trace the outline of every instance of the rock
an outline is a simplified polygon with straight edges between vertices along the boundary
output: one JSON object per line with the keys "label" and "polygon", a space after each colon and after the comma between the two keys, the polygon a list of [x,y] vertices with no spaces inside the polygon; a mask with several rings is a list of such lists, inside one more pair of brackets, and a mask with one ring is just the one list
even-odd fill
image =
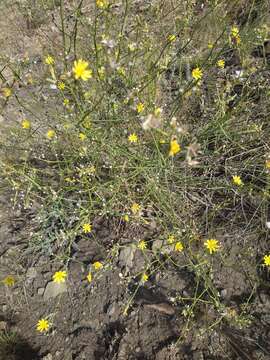
{"label": "rock", "polygon": [[7,322],[3,321],[0,321],[0,331],[7,331]]}
{"label": "rock", "polygon": [[27,271],[26,276],[27,279],[31,280],[35,278],[36,278],[37,274],[37,272],[35,268],[34,267],[30,267]]}
{"label": "rock", "polygon": [[45,355],[47,356],[42,357],[42,360],[53,360],[52,354],[48,353],[50,354]]}
{"label": "rock", "polygon": [[51,298],[54,298],[63,293],[67,292],[67,287],[65,282],[63,283],[58,284],[58,283],[52,281],[48,283],[45,289],[43,297],[44,297],[44,300],[47,300]]}
{"label": "rock", "polygon": [[132,268],[133,264],[134,256],[136,251],[136,247],[134,246],[126,246],[120,251],[119,258],[119,262],[121,266],[125,266],[129,271]]}
{"label": "rock", "polygon": [[45,293],[44,292],[45,288],[43,287],[39,288],[38,287],[37,294],[41,296]]}
{"label": "rock", "polygon": [[171,251],[172,247],[170,245],[166,244],[165,245],[163,240],[155,240],[152,245],[152,250],[158,252],[162,253],[163,254],[169,254]]}

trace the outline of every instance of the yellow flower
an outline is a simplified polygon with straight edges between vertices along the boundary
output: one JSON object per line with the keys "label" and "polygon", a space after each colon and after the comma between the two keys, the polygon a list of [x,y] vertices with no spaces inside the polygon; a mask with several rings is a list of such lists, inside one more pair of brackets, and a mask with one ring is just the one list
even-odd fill
{"label": "yellow flower", "polygon": [[169,235],[167,240],[169,244],[170,244],[174,243],[175,239],[174,235]]}
{"label": "yellow flower", "polygon": [[89,272],[86,278],[87,278],[88,282],[90,283],[92,280],[92,276],[91,272]]}
{"label": "yellow flower", "polygon": [[209,42],[208,45],[208,49],[212,49],[214,45],[212,44],[214,43]]}
{"label": "yellow flower", "polygon": [[87,137],[84,133],[80,133],[79,136],[80,140],[84,141]]}
{"label": "yellow flower", "polygon": [[88,116],[83,120],[82,125],[85,129],[90,129],[92,125],[91,120],[89,116]]}
{"label": "yellow flower", "polygon": [[101,262],[97,261],[93,263],[93,266],[96,271],[101,269],[103,266]]}
{"label": "yellow flower", "polygon": [[31,122],[29,120],[25,119],[21,122],[21,125],[24,130],[25,129],[30,129],[31,127]]}
{"label": "yellow flower", "polygon": [[41,332],[45,332],[48,331],[48,330],[50,326],[49,321],[43,318],[44,319],[40,319],[37,324],[37,328],[36,326],[37,331]]}
{"label": "yellow flower", "polygon": [[237,26],[233,26],[231,29],[231,35],[232,37],[236,37],[239,36],[239,30]]}
{"label": "yellow flower", "polygon": [[170,147],[169,156],[173,156],[177,154],[177,153],[181,151],[181,149],[180,145],[179,145],[177,140],[173,139],[175,140],[171,140],[170,145]]}
{"label": "yellow flower", "polygon": [[96,0],[96,6],[99,8],[103,9],[107,8],[109,4],[108,1],[109,0]]}
{"label": "yellow flower", "polygon": [[92,225],[89,223],[85,223],[84,225],[83,223],[82,229],[83,227],[83,232],[86,233],[90,233],[92,230]]}
{"label": "yellow flower", "polygon": [[202,70],[198,67],[196,69],[195,67],[192,71],[192,77],[196,80],[200,80],[202,78],[203,74]]}
{"label": "yellow flower", "polygon": [[136,43],[131,43],[128,45],[128,49],[132,52],[136,50]]}
{"label": "yellow flower", "polygon": [[9,275],[10,276],[4,277],[6,278],[2,280],[5,285],[8,286],[14,286],[15,282],[15,280],[13,276]]}
{"label": "yellow flower", "polygon": [[132,143],[137,143],[138,142],[138,138],[136,134],[134,133],[132,134],[130,134],[128,138],[129,142]]}
{"label": "yellow flower", "polygon": [[204,242],[204,245],[209,251],[211,255],[212,253],[217,251],[219,248],[218,240],[214,239],[209,239]]}
{"label": "yellow flower", "polygon": [[270,266],[270,255],[265,255],[263,259],[264,261],[264,265],[268,266],[269,268]]}
{"label": "yellow flower", "polygon": [[149,278],[147,274],[145,273],[143,273],[141,277],[141,282],[144,283],[147,281],[148,281]]}
{"label": "yellow flower", "polygon": [[137,106],[136,109],[138,113],[144,112],[143,111],[145,107],[144,104],[140,102]]}
{"label": "yellow flower", "polygon": [[117,71],[119,75],[124,76],[126,75],[126,72],[124,68],[122,67],[118,67]]}
{"label": "yellow flower", "polygon": [[9,97],[11,96],[12,92],[13,91],[9,88],[3,88],[2,90],[4,97],[8,98]]}
{"label": "yellow flower", "polygon": [[177,242],[175,245],[175,251],[180,252],[183,250],[183,246],[181,242]]}
{"label": "yellow flower", "polygon": [[231,35],[232,41],[234,41],[238,46],[241,42],[241,40],[238,27],[234,26],[231,29]]}
{"label": "yellow flower", "polygon": [[131,207],[131,210],[134,215],[138,213],[139,213],[140,209],[141,211],[141,206],[137,203],[133,203]]}
{"label": "yellow flower", "polygon": [[124,221],[129,222],[129,214],[128,216],[127,214],[123,216]]}
{"label": "yellow flower", "polygon": [[64,90],[65,88],[65,83],[61,81],[62,82],[59,82],[57,86],[59,90]]}
{"label": "yellow flower", "polygon": [[49,65],[53,65],[55,62],[54,58],[50,55],[47,55],[46,59],[45,57],[45,64]]}
{"label": "yellow flower", "polygon": [[143,250],[147,248],[147,243],[143,240],[141,240],[138,244],[138,248],[141,250]]}
{"label": "yellow flower", "polygon": [[243,181],[242,181],[240,176],[235,175],[234,177],[233,175],[232,181],[233,179],[233,183],[237,186],[243,186]]}
{"label": "yellow flower", "polygon": [[57,271],[59,272],[55,272],[55,274],[53,276],[53,281],[60,284],[60,283],[64,283],[67,276],[67,272],[65,271]]}
{"label": "yellow flower", "polygon": [[69,99],[65,98],[63,102],[63,105],[67,107],[68,107],[69,103]]}
{"label": "yellow flower", "polygon": [[54,130],[50,129],[51,130],[48,130],[47,134],[47,138],[50,139],[54,138],[56,134]]}
{"label": "yellow flower", "polygon": [[265,162],[265,167],[268,169],[270,169],[270,159],[267,159]]}
{"label": "yellow flower", "polygon": [[224,69],[225,65],[225,61],[222,59],[221,59],[217,61],[217,66],[222,69]]}
{"label": "yellow flower", "polygon": [[176,35],[172,34],[171,33],[168,37],[168,41],[170,42],[174,42],[176,39]]}
{"label": "yellow flower", "polygon": [[74,64],[73,71],[75,79],[79,79],[80,78],[84,81],[86,81],[92,77],[92,70],[88,69],[87,70],[88,64],[89,63],[81,59],[77,60],[79,61],[74,61]]}

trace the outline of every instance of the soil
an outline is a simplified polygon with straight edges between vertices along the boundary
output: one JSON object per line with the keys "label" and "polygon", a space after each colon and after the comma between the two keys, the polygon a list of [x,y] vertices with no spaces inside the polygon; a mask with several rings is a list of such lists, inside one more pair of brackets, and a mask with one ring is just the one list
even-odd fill
{"label": "soil", "polygon": [[[26,224],[20,221],[26,215],[17,210],[16,218],[12,208],[10,219],[8,212],[9,206],[2,201],[3,214],[1,224],[1,274],[13,273],[17,269],[15,286],[11,289],[2,286],[0,300],[2,321],[8,329],[16,332],[22,341],[23,346],[18,346],[16,356],[10,359],[85,359],[89,360],[93,359],[161,359],[269,359],[270,348],[269,344],[270,302],[266,288],[257,288],[254,293],[244,274],[221,267],[215,282],[233,317],[234,312],[240,312],[243,301],[251,295],[253,299],[249,314],[252,318],[252,326],[246,326],[241,330],[229,324],[208,330],[216,318],[216,309],[203,304],[197,310],[187,327],[187,320],[183,313],[183,304],[176,299],[179,295],[192,298],[195,294],[196,280],[193,274],[186,268],[180,269],[165,262],[165,268],[154,274],[148,282],[137,287],[136,279],[123,275],[137,272],[144,263],[138,250],[127,251],[132,240],[128,238],[131,230],[124,225],[114,224],[112,220],[99,218],[94,223],[94,235],[85,239],[79,239],[68,267],[69,278],[64,292],[55,297],[51,294],[44,296],[53,273],[63,266],[61,261],[57,262],[47,255],[29,254]],[[114,266],[107,268],[89,284],[86,277],[90,263],[97,260],[103,261],[116,240],[127,246],[119,250],[112,262]],[[52,317],[53,321],[58,326],[52,328],[48,335],[38,334],[35,328],[37,321],[49,313]],[[142,229],[133,229],[133,233],[141,234],[153,240],[152,248],[158,238],[158,233],[146,227]],[[179,264],[184,263],[183,254],[173,260]],[[135,295],[127,312],[124,311],[134,293]],[[3,354],[1,359],[9,359]]]}
{"label": "soil", "polygon": [[[63,262],[57,259],[57,249],[53,249],[54,255],[48,253],[36,254],[29,245],[29,233],[34,226],[35,206],[27,210],[15,209],[10,205],[10,194],[4,194],[0,200],[0,272],[2,279],[8,274],[14,274],[16,282],[13,288],[0,286],[0,334],[15,332],[17,337],[8,350],[2,349],[1,360],[55,359],[74,360],[171,360],[175,359],[200,360],[244,359],[265,360],[270,359],[270,309],[269,286],[264,284],[269,281],[269,274],[264,270],[257,270],[247,263],[242,264],[243,272],[234,271],[234,264],[241,261],[241,242],[240,229],[236,229],[234,234],[229,228],[220,235],[230,255],[230,267],[224,267],[217,261],[213,263],[214,273],[218,275],[212,280],[226,306],[222,325],[212,326],[219,315],[214,307],[200,303],[193,316],[186,316],[187,306],[179,298],[191,298],[204,290],[190,269],[180,265],[186,263],[183,253],[174,257],[177,267],[166,259],[166,254],[160,255],[164,261],[164,267],[151,276],[147,282],[138,286],[138,279],[128,275],[140,272],[143,266],[143,258],[141,252],[131,247],[135,237],[148,239],[151,247],[159,248],[159,230],[148,226],[131,229],[129,225],[107,218],[95,218],[93,234],[87,238],[78,238],[71,251],[71,259],[68,265],[68,278],[67,285],[58,296],[48,292],[48,286],[55,271],[62,268]],[[57,36],[53,35],[54,29],[49,29],[41,24],[33,29],[22,15],[8,8],[0,16],[0,28],[4,28],[7,20],[22,31],[16,34],[18,47],[10,45],[16,36],[9,33],[8,38],[1,38],[3,52],[18,58],[27,54],[32,62],[31,69],[37,68],[43,54],[41,34],[45,31],[57,42]],[[105,267],[97,277],[89,284],[86,279],[90,264],[94,261],[104,261],[115,244],[117,249],[109,267]],[[49,314],[55,324],[47,335],[36,332],[37,320]],[[243,305],[247,299],[251,299],[246,323],[234,324],[235,315],[244,312]],[[20,115],[18,108],[11,102],[6,108],[5,119],[14,119]],[[254,238],[246,238],[246,247],[256,254],[254,242],[259,239],[257,233]],[[267,249],[266,238],[260,241],[261,248]],[[259,278],[261,286],[254,286]],[[126,312],[126,306],[131,303]]]}

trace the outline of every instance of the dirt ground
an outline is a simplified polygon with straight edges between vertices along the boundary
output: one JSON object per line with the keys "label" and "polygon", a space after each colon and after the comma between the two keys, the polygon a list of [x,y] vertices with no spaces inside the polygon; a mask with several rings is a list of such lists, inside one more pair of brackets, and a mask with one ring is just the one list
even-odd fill
{"label": "dirt ground", "polygon": [[[217,317],[216,310],[201,302],[194,316],[187,315],[189,310],[179,299],[190,298],[190,307],[194,296],[204,290],[189,269],[180,265],[186,263],[183,254],[176,255],[174,260],[179,266],[175,266],[164,257],[164,264],[157,273],[150,277],[147,283],[138,287],[135,279],[128,276],[140,271],[143,264],[143,254],[131,245],[134,237],[147,239],[152,248],[159,248],[159,230],[148,225],[139,228],[108,218],[96,218],[93,224],[93,232],[89,238],[78,238],[72,246],[66,286],[54,289],[51,285],[52,274],[64,265],[62,259],[57,259],[57,247],[49,253],[35,254],[29,244],[29,234],[35,226],[35,206],[25,210],[13,208],[11,202],[12,194],[4,193],[0,199],[0,277],[13,273],[17,281],[13,288],[0,286],[0,331],[4,329],[18,333],[10,355],[4,352],[0,356],[0,360],[55,360],[103,360],[177,360],[232,360],[242,359],[265,360],[270,359],[270,308],[269,287],[263,284],[270,280],[267,271],[261,270],[257,273],[248,263],[242,263],[242,273],[234,271],[233,264],[241,261],[241,230],[235,228],[234,232],[228,227],[228,232],[220,234],[230,255],[231,268],[224,268],[217,262],[213,264],[217,276],[213,281],[226,307],[223,314],[228,320],[226,325],[210,327]],[[14,12],[12,8],[1,8],[0,29],[5,28],[7,19],[18,31],[5,33],[0,30],[1,52],[17,59],[28,55],[31,63],[30,72],[38,68],[43,52],[43,36],[47,26],[41,23],[38,27],[33,28],[21,13]],[[110,268],[106,268],[89,284],[86,279],[90,263],[94,261],[103,261],[117,243],[117,249]],[[57,325],[48,335],[39,334],[36,330],[37,321],[48,313]],[[12,101],[6,109],[1,123],[4,127],[21,113]],[[242,329],[234,327],[234,314],[246,313],[243,305],[250,297],[249,312]],[[267,248],[267,239],[260,239],[259,234],[254,234],[254,238],[245,239],[253,255],[258,243],[261,248]],[[48,36],[58,41],[52,26]],[[258,277],[261,281],[260,287],[254,286]]]}
{"label": "dirt ground", "polygon": [[[252,296],[252,326],[237,331],[230,325],[208,329],[216,317],[215,310],[202,304],[196,314],[187,324],[187,320],[183,315],[183,307],[177,299],[179,295],[192,298],[198,285],[192,273],[186,268],[180,269],[168,264],[151,278],[145,285],[141,285],[135,293],[136,286],[134,279],[126,280],[123,275],[140,268],[143,261],[141,253],[130,246],[126,246],[118,252],[113,261],[116,270],[106,269],[90,285],[86,280],[88,266],[94,261],[102,261],[116,240],[125,245],[130,243],[130,230],[152,240],[152,246],[156,246],[158,239],[158,232],[145,227],[144,229],[130,229],[122,224],[115,224],[109,219],[95,219],[94,232],[89,239],[78,239],[74,248],[72,258],[69,264],[69,277],[65,289],[49,289],[52,275],[63,264],[46,255],[37,255],[29,252],[28,244],[27,225],[23,220],[27,216],[31,220],[31,211],[27,214],[11,209],[12,218],[8,217],[9,204],[2,199],[1,240],[1,274],[13,273],[17,269],[15,286],[11,289],[1,286],[1,302],[2,324],[21,336],[21,345],[14,347],[15,355],[12,359],[90,359],[160,359],[269,359],[269,315],[270,301],[266,288],[261,287],[254,292],[243,274],[228,271],[220,267],[220,275],[216,281],[221,294],[230,309],[232,319],[235,312],[240,312],[242,303],[246,297]],[[57,325],[48,335],[38,334],[35,328],[37,321],[46,314],[50,314]],[[124,309],[135,292],[132,303],[125,314]],[[181,254],[173,260],[179,264],[184,260]],[[3,353],[1,359],[9,359]]]}

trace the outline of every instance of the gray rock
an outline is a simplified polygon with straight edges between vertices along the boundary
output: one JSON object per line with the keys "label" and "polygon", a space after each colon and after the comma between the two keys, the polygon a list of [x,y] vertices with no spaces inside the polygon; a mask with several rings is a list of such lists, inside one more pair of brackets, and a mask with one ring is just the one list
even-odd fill
{"label": "gray rock", "polygon": [[171,252],[172,248],[173,247],[168,244],[164,243],[164,241],[162,240],[155,240],[152,245],[152,250],[157,252],[161,252],[163,254],[169,254]]}
{"label": "gray rock", "polygon": [[44,292],[45,288],[43,287],[39,288],[38,287],[37,294],[41,296],[45,293]]}
{"label": "gray rock", "polygon": [[36,278],[37,274],[37,272],[35,268],[34,267],[30,267],[27,271],[26,276],[26,278],[30,280],[31,278],[31,280],[35,278]]}
{"label": "gray rock", "polygon": [[41,359],[43,360],[53,360],[53,358],[52,354],[48,353],[50,354],[48,354]]}
{"label": "gray rock", "polygon": [[51,298],[54,298],[63,293],[67,292],[67,287],[65,282],[63,283],[58,284],[58,283],[52,281],[48,283],[45,289],[43,297],[44,297],[44,300],[47,300]]}
{"label": "gray rock", "polygon": [[132,246],[127,246],[123,248],[120,252],[119,257],[119,262],[121,266],[125,266],[129,271],[132,268],[133,264],[134,256],[136,251],[136,247],[131,245]]}

